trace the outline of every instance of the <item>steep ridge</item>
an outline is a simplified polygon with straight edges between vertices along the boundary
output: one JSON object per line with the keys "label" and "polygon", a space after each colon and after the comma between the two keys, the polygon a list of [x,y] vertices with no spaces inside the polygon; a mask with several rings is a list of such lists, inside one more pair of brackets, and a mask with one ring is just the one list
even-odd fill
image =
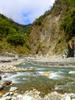
{"label": "steep ridge", "polygon": [[[74,29],[71,36],[71,32],[75,24],[73,24],[74,21],[75,23],[75,18],[74,20],[75,14],[75,1],[73,0],[56,0],[54,5],[51,10],[47,11],[44,15],[39,18],[33,23],[33,27],[30,35],[30,40],[32,52],[33,54],[46,55],[50,56],[51,55],[59,55],[59,54],[63,55],[67,53],[68,56],[68,50],[69,52],[68,46],[68,44],[71,49],[74,49],[72,48],[71,48],[73,44],[72,45],[72,40],[75,40],[75,33]],[[68,23],[65,22],[65,20],[66,18]],[[69,19],[70,19],[71,22],[69,22],[68,18]],[[68,25],[70,25],[69,28],[68,29]],[[72,23],[71,26],[70,24],[70,23]],[[71,17],[71,18],[68,17],[72,16]],[[71,20],[74,19],[73,21]],[[66,31],[67,30],[69,31]],[[69,55],[70,57],[70,54]]]}

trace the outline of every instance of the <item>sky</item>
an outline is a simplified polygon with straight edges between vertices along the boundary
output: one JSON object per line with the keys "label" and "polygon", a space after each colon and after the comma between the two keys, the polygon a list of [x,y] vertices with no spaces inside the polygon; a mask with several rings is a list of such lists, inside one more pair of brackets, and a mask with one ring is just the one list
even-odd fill
{"label": "sky", "polygon": [[44,12],[51,8],[53,4],[55,1],[56,0],[0,0],[0,13],[5,15],[6,16],[10,18],[16,22],[20,24],[30,24],[31,23],[37,18],[43,14],[44,14]]}

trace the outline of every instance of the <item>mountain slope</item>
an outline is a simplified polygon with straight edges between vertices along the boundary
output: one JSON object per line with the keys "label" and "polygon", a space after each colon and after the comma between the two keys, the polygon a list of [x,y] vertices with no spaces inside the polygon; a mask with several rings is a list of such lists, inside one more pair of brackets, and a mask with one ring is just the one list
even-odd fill
{"label": "mountain slope", "polygon": [[[30,35],[30,40],[32,52],[33,54],[46,55],[56,55],[60,54],[62,55],[68,51],[68,48],[69,42],[71,46],[70,47],[74,44],[70,43],[73,41],[71,40],[75,40],[75,31],[73,29],[73,25],[75,28],[75,24],[72,23],[75,22],[75,13],[74,14],[75,10],[75,1],[73,0],[56,0],[55,4],[54,5],[50,11],[48,11],[42,16],[33,23],[33,27]],[[66,23],[65,24],[65,19],[67,19]],[[72,33],[73,31],[72,35],[70,34],[72,30]],[[67,29],[69,31],[66,31]],[[73,18],[74,20],[72,20]],[[65,29],[66,26],[66,30]]]}
{"label": "mountain slope", "polygon": [[29,35],[31,29],[31,25],[26,26],[20,25],[14,22],[10,19],[1,14],[0,15],[0,52],[8,52],[6,51],[10,52],[25,53],[29,53],[30,50],[29,49],[28,43]]}

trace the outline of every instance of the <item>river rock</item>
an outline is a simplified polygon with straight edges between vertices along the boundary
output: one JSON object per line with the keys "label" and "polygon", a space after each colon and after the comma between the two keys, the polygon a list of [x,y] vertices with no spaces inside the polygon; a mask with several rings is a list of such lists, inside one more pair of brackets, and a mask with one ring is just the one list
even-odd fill
{"label": "river rock", "polygon": [[44,100],[61,100],[62,96],[56,92],[51,93],[47,94],[44,98]]}
{"label": "river rock", "polygon": [[8,86],[12,84],[12,81],[5,81],[3,84],[3,86]]}
{"label": "river rock", "polygon": [[[18,100],[23,100],[23,96],[20,94],[18,94],[17,99]],[[26,98],[26,100],[27,100],[27,99]]]}
{"label": "river rock", "polygon": [[12,92],[14,92],[19,88],[15,87],[11,87],[9,91]]}
{"label": "river rock", "polygon": [[9,92],[5,94],[4,93],[3,97],[10,96],[10,93]]}
{"label": "river rock", "polygon": [[64,99],[65,100],[72,100],[70,96],[71,95],[65,94]]}
{"label": "river rock", "polygon": [[2,85],[0,85],[0,91],[4,89],[4,86]]}
{"label": "river rock", "polygon": [[24,97],[23,95],[23,100],[33,100],[33,97],[26,95]]}
{"label": "river rock", "polygon": [[0,98],[0,100],[12,100],[11,97],[12,96],[8,96]]}

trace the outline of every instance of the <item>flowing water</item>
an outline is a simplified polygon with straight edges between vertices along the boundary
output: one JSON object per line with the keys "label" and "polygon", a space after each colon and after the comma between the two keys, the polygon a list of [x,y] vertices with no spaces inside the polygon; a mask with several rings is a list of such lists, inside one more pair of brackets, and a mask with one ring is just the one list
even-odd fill
{"label": "flowing water", "polygon": [[[75,93],[75,68],[69,68],[65,67],[67,68],[60,67],[62,68],[58,67],[49,67],[49,65],[45,66],[47,65],[41,65],[28,62],[25,63],[18,66],[19,67],[27,68],[27,69],[27,71],[25,72],[19,72],[12,74],[13,73],[9,73],[7,78],[4,78],[4,80],[8,80],[8,79],[12,81],[14,84],[15,82],[14,86],[19,87],[19,92],[23,93],[27,90],[36,89],[41,92],[41,95],[44,95],[53,91],[56,91],[62,93],[68,92],[68,93],[70,92]],[[28,70],[28,69],[32,69],[30,70]]]}

